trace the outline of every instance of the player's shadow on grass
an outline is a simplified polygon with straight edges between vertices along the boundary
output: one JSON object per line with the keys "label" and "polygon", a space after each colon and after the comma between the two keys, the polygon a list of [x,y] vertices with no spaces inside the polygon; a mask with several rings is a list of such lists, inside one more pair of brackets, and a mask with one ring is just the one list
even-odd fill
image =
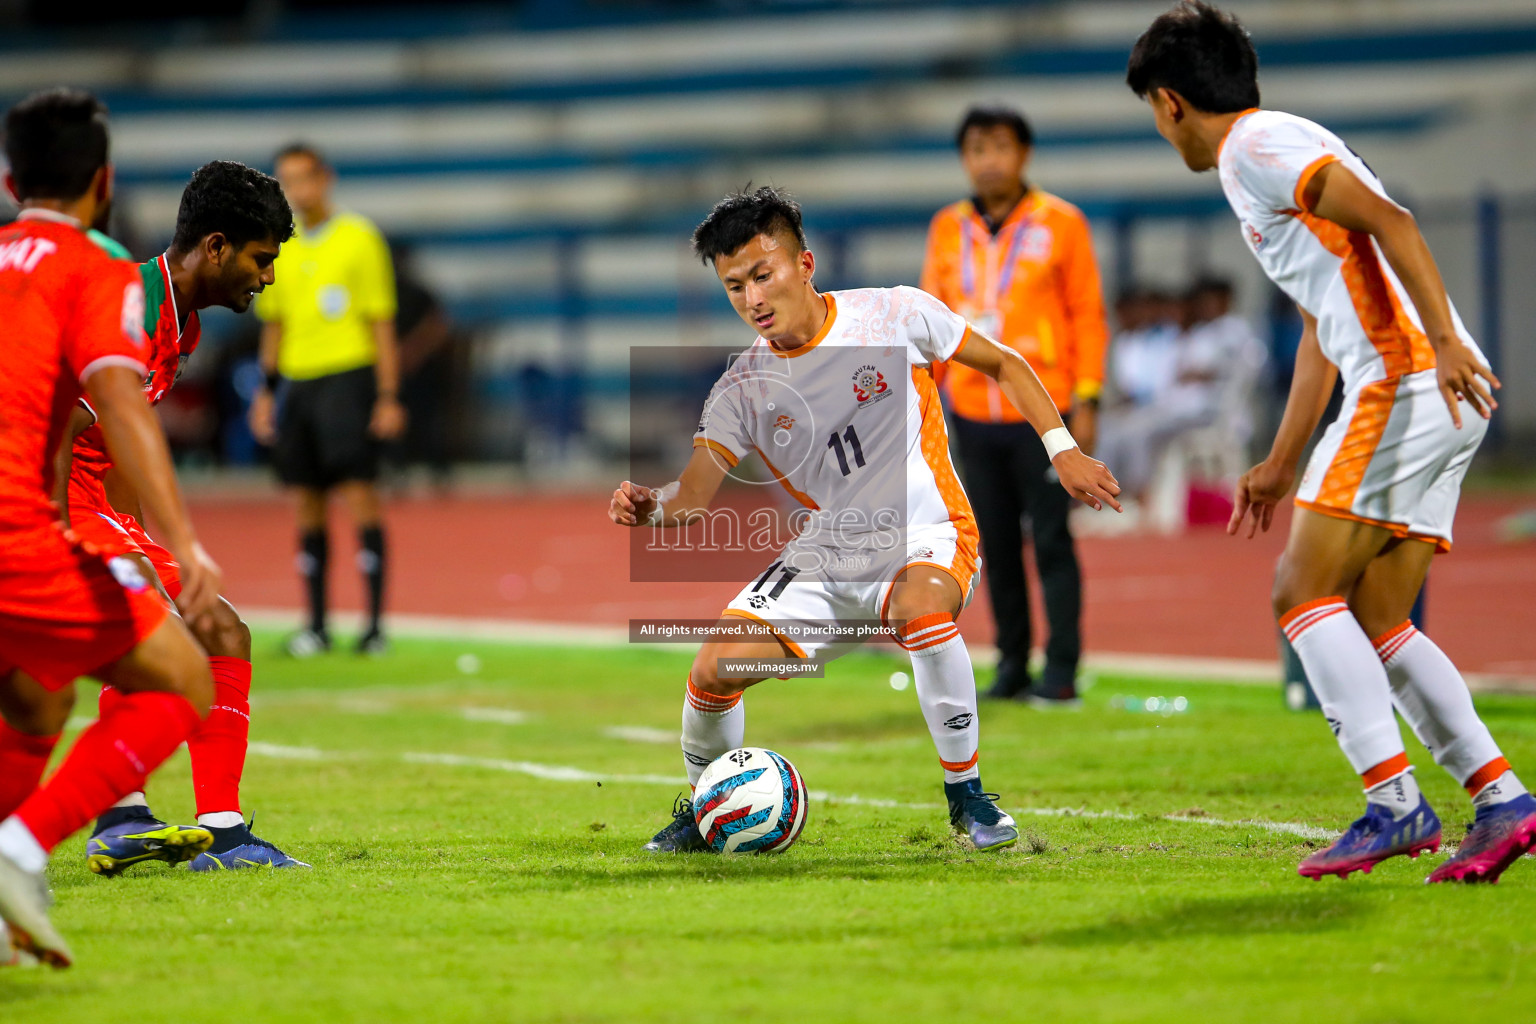
{"label": "player's shadow on grass", "polygon": [[1160,942],[1203,936],[1233,936],[1255,934],[1305,934],[1335,931],[1353,926],[1369,909],[1365,898],[1355,893],[1322,891],[1306,892],[1284,892],[1258,896],[1192,899],[1171,903],[1142,914],[1113,913],[1099,923],[1061,929],[1024,939],[1025,944],[1066,947],[1123,946],[1127,941]]}
{"label": "player's shadow on grass", "polygon": [[[540,888],[569,889],[617,885],[646,886],[659,882],[751,885],[779,881],[803,881],[809,878],[866,881],[911,881],[914,870],[946,869],[982,855],[957,847],[953,851],[893,849],[887,852],[852,852],[809,861],[792,853],[772,857],[720,856],[709,854],[617,856],[603,864],[559,864],[537,867],[525,863],[515,874],[524,881],[537,879]],[[995,881],[995,875],[987,871],[975,880],[981,885]],[[965,879],[963,874],[950,880],[957,883]]]}

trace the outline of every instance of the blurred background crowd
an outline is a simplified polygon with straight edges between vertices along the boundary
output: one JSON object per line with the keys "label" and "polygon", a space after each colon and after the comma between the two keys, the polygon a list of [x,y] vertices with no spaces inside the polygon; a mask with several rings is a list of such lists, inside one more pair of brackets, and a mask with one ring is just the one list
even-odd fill
{"label": "blurred background crowd", "polygon": [[[215,6],[168,2],[91,15],[34,0],[0,2],[0,101],[61,81],[94,89],[112,106],[120,195],[112,230],[141,259],[160,252],[172,228],[177,197],[193,167],[223,157],[268,169],[278,147],[300,139],[322,148],[336,166],[338,202],[374,220],[391,240],[400,294],[398,321],[410,429],[392,453],[396,469],[444,483],[478,463],[518,481],[607,479],[628,460],[630,350],[635,346],[741,342],[743,332],[710,273],[687,254],[687,233],[720,194],[750,181],[776,183],[802,200],[823,288],[917,283],[929,217],[967,192],[954,152],[954,124],[971,103],[996,101],[1025,111],[1036,130],[1030,181],[1078,205],[1089,218],[1113,330],[1100,452],[1131,485],[1154,525],[1201,515],[1198,480],[1228,481],[1274,430],[1300,322],[1248,255],[1213,176],[1187,173],[1122,82],[1126,47],[1162,3],[809,0],[555,0],[422,6],[318,0],[236,0]],[[1536,259],[1536,9],[1516,0],[1308,2],[1233,3],[1258,38],[1265,101],[1341,130],[1421,221],[1460,309],[1508,386],[1484,462],[1536,460],[1535,291],[1524,284]],[[244,415],[258,381],[256,321],[210,310],[203,345],[160,411],[184,467],[240,470],[263,462]]]}

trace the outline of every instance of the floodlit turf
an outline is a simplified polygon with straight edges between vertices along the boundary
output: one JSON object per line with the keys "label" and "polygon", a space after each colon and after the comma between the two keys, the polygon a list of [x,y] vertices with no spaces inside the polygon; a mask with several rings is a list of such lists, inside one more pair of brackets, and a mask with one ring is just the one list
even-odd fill
{"label": "floodlit turf", "polygon": [[[246,794],[261,833],[316,866],[312,872],[197,875],[152,864],[110,883],[87,874],[79,836],[55,856],[56,918],[79,958],[68,973],[0,969],[0,1021],[166,1019],[346,1022],[757,1020],[788,1021],[1423,1021],[1527,1018],[1536,978],[1536,860],[1517,864],[1498,887],[1423,886],[1438,857],[1387,862],[1368,877],[1308,882],[1294,868],[1317,842],[1256,826],[1165,820],[1164,815],[1343,828],[1360,810],[1352,778],[1319,716],[1285,712],[1276,688],[1101,678],[1079,713],[984,706],[982,778],[1015,813],[1026,836],[1015,850],[979,856],[949,836],[935,761],[911,691],[892,690],[893,659],[856,654],[819,679],[770,683],[748,696],[748,740],[789,755],[817,792],[802,841],[779,858],[653,857],[638,852],[683,786],[675,732],[687,655],[665,650],[565,650],[451,641],[400,641],[387,659],[287,661],[263,635]],[[1515,765],[1536,765],[1536,722],[1531,701],[1483,700],[1486,717]],[[1470,815],[1466,798],[1410,739],[1423,787],[1454,833]],[[192,813],[187,761],[179,754],[152,783],[152,805],[175,821]],[[1187,697],[1189,711],[1171,716],[1124,711],[1123,695]],[[1129,817],[1029,816],[1027,808],[1112,812]]]}

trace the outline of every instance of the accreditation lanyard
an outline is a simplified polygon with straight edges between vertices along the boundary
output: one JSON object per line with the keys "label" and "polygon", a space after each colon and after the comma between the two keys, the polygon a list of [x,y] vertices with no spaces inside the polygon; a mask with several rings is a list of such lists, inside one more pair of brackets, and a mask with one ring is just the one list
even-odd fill
{"label": "accreditation lanyard", "polygon": [[[1022,242],[1032,223],[1032,218],[1026,214],[1017,224],[1007,244],[1005,255],[996,275],[996,284],[989,294],[982,297],[981,308],[989,312],[998,310],[1002,298],[1010,288]],[[961,261],[962,290],[968,300],[975,301],[977,288],[974,247],[973,225],[968,221],[962,225],[961,238]],[[996,250],[995,244],[987,243],[988,255]]]}

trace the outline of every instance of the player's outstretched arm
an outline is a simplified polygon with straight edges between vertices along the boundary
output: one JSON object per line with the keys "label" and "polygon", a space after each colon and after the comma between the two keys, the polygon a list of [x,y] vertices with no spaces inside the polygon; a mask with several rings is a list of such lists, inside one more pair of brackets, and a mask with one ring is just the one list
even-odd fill
{"label": "player's outstretched arm", "polygon": [[692,457],[678,480],[659,488],[646,487],[626,480],[613,492],[608,515],[615,524],[631,527],[646,525],[665,527],[685,526],[705,515],[729,468],[708,446],[695,449]]}
{"label": "player's outstretched arm", "polygon": [[154,516],[168,548],[181,564],[182,590],[178,603],[186,619],[195,620],[211,611],[222,584],[221,571],[196,540],[175,476],[168,445],[155,415],[143,395],[141,375],[125,366],[107,365],[90,374],[84,382],[114,464],[133,486],[150,514]]}
{"label": "player's outstretched arm", "polygon": [[952,359],[957,362],[986,374],[997,380],[1004,395],[1031,423],[1044,441],[1062,485],[1073,497],[1098,511],[1106,504],[1118,511],[1122,508],[1116,499],[1121,487],[1106,466],[1083,452],[1066,428],[1054,402],[1026,360],[1018,353],[978,333],[972,328]]}
{"label": "player's outstretched arm", "polygon": [[1234,510],[1227,529],[1228,535],[1236,535],[1245,519],[1251,515],[1248,538],[1269,529],[1276,506],[1291,491],[1300,459],[1328,404],[1337,376],[1337,369],[1326,359],[1319,344],[1316,318],[1302,308],[1303,332],[1299,343],[1293,379],[1282,420],[1270,452],[1264,461],[1243,474],[1234,491]]}
{"label": "player's outstretched arm", "polygon": [[70,526],[68,494],[68,483],[72,468],[72,455],[74,440],[95,422],[91,413],[81,405],[77,404],[71,413],[54,459],[54,485],[52,497],[59,512],[60,518],[66,528]]}
{"label": "player's outstretched arm", "polygon": [[1314,214],[1349,230],[1370,233],[1411,298],[1430,343],[1436,352],[1438,384],[1458,430],[1462,424],[1458,401],[1464,399],[1485,420],[1497,406],[1491,391],[1502,386],[1497,378],[1456,332],[1443,279],[1412,213],[1369,188],[1345,167],[1336,161],[1321,168],[1310,181],[1303,198]]}

